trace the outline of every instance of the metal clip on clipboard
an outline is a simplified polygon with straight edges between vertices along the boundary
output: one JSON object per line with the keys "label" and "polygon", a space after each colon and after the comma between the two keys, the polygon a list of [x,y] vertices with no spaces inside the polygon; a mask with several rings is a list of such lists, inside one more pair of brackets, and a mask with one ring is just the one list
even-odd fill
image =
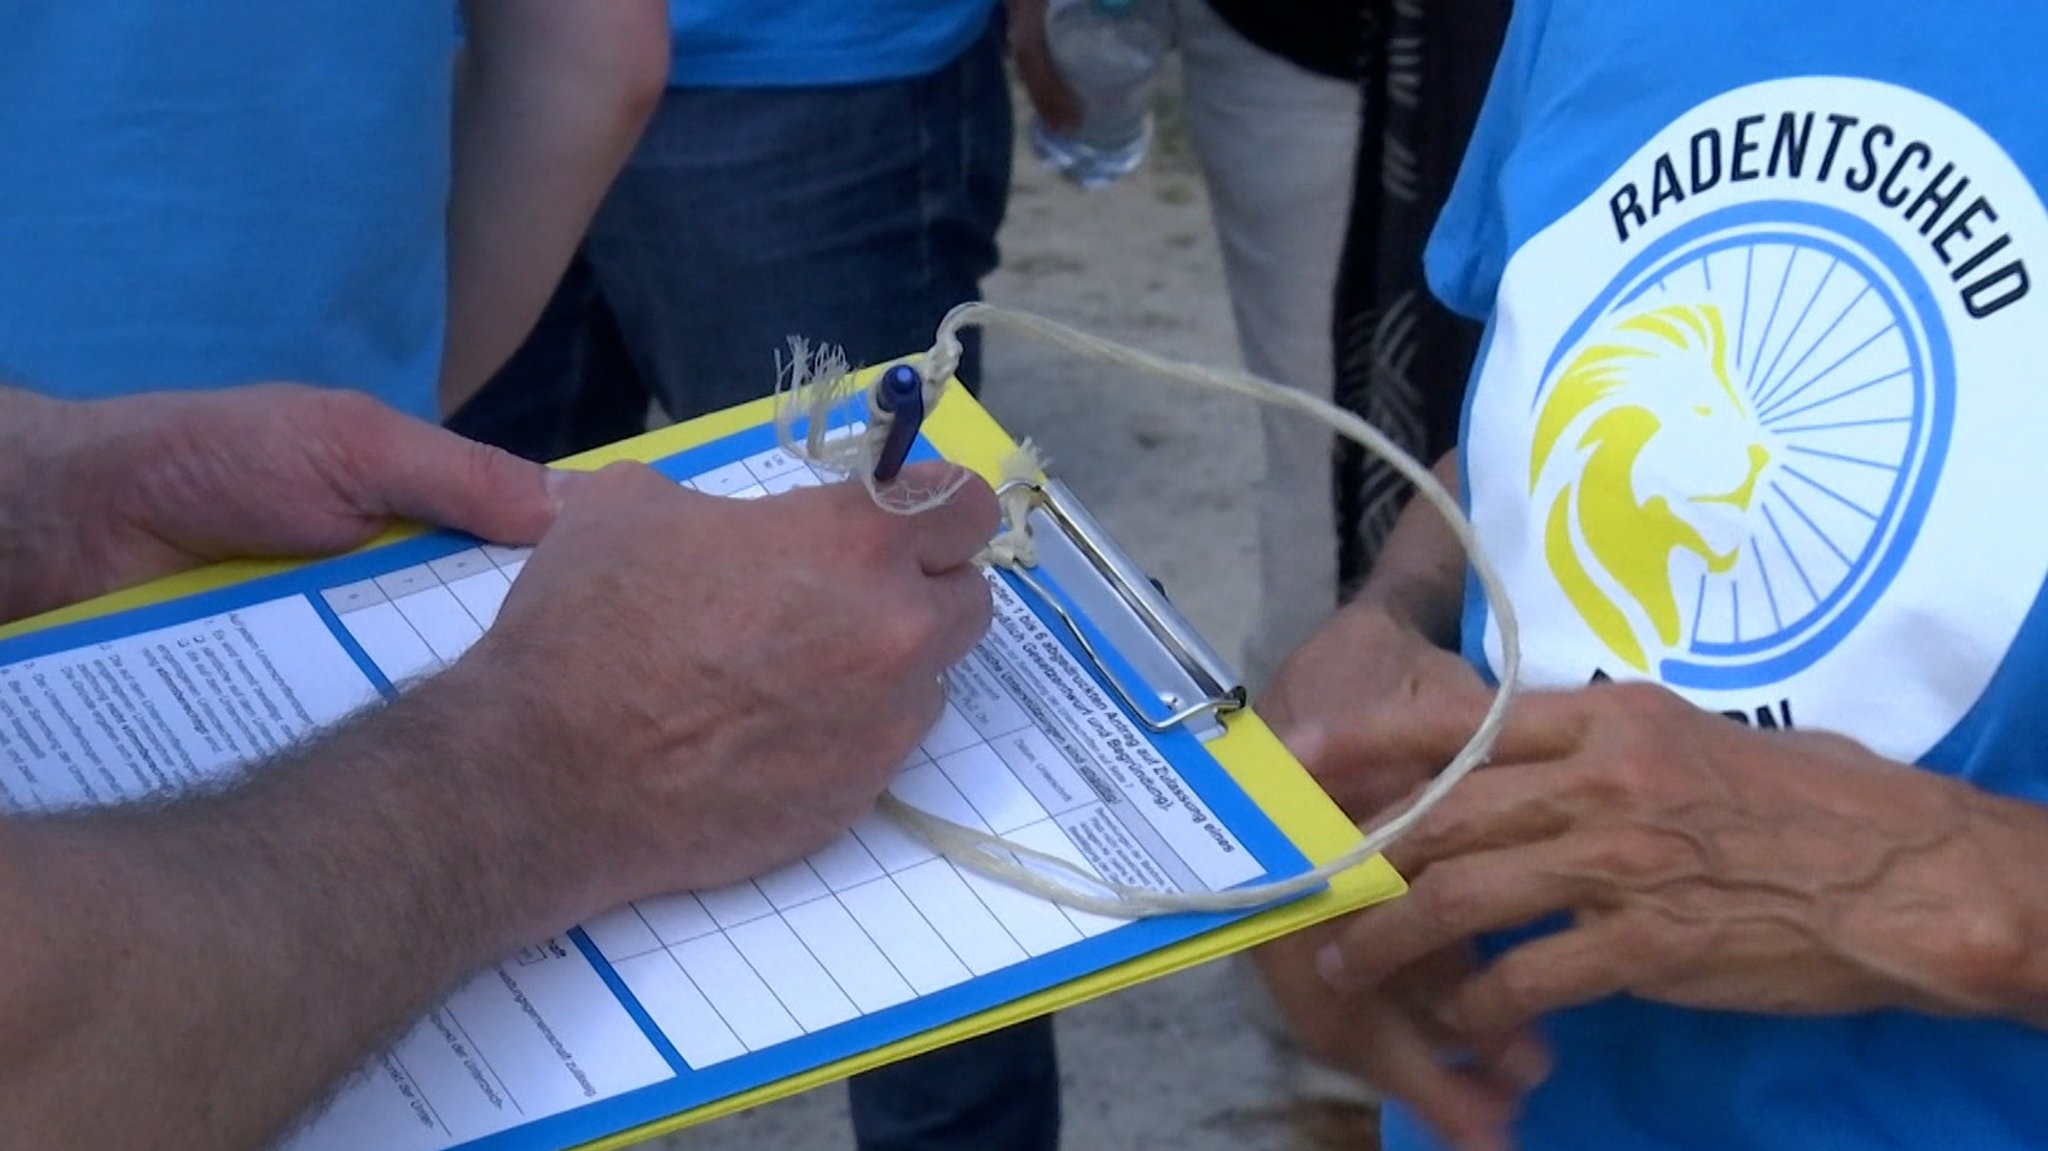
{"label": "metal clip on clipboard", "polygon": [[[1038,494],[1029,518],[1038,552],[1038,568],[1066,595],[1062,599],[1031,569],[1006,569],[1059,619],[1136,721],[1156,734],[1183,727],[1204,740],[1223,733],[1220,716],[1247,707],[1248,693],[1240,678],[1060,482],[1013,481],[1000,490],[1027,488]],[[1075,613],[1085,617],[1143,682],[1131,685],[1104,656]]]}

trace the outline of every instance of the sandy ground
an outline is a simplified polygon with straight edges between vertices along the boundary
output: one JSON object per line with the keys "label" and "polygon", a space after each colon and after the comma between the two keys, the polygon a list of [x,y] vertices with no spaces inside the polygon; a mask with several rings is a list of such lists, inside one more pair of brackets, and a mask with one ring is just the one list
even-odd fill
{"label": "sandy ground", "polygon": [[[1053,472],[1067,481],[1223,653],[1238,661],[1252,618],[1256,579],[1248,489],[1264,466],[1248,402],[1204,396],[1104,370],[1065,354],[997,336],[988,345],[985,402],[1014,434],[1032,436],[1050,453]],[[1108,191],[1085,194],[1048,177],[1023,151],[1003,241],[1004,267],[986,286],[991,300],[1027,308],[1130,344],[1184,359],[1234,365],[1239,359],[1203,185],[1173,121],[1169,100],[1159,150],[1145,169]],[[1065,1090],[1065,1147],[1070,1151],[1255,1151],[1292,1146],[1285,1117],[1283,1064],[1256,1018],[1257,999],[1240,966],[1225,962],[1135,988],[1065,1013],[1057,1021]],[[852,1147],[843,1086],[833,1086],[683,1133],[658,1146],[677,1151],[807,1151]]]}

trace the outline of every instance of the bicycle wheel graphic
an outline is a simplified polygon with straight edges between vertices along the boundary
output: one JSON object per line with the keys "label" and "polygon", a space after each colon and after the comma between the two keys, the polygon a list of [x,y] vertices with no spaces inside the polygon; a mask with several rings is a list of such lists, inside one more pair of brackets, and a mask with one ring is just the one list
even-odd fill
{"label": "bicycle wheel graphic", "polygon": [[1747,409],[1748,433],[1770,457],[1745,504],[1734,561],[1718,570],[1703,562],[1673,562],[1672,593],[1684,614],[1681,638],[1658,665],[1663,679],[1675,685],[1727,690],[1778,681],[1824,655],[1869,611],[1911,546],[1945,452],[1953,400],[1952,356],[1925,281],[1894,242],[1855,217],[1810,205],[1778,203],[1723,210],[1675,234],[1644,255],[1578,323],[1545,374],[1546,382],[1588,334],[1661,305],[1717,309],[1725,327],[1726,379]]}

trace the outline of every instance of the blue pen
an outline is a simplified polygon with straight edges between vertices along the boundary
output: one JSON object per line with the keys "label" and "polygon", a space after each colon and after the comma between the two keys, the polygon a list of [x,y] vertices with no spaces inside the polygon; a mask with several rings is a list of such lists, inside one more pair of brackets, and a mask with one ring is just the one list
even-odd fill
{"label": "blue pen", "polygon": [[876,407],[893,417],[875,467],[874,478],[878,483],[888,483],[896,477],[918,435],[925,413],[922,379],[915,369],[907,365],[896,365],[886,371],[876,388],[875,397]]}

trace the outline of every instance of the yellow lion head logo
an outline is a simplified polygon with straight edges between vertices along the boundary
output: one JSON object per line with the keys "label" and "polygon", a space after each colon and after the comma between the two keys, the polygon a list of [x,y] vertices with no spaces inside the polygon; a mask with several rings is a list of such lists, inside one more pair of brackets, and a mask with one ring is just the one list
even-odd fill
{"label": "yellow lion head logo", "polygon": [[1729,376],[1729,340],[1717,306],[1664,306],[1613,320],[1563,371],[1539,412],[1530,471],[1532,501],[1551,496],[1543,528],[1545,559],[1561,588],[1595,635],[1627,666],[1648,673],[1653,652],[1670,650],[1682,639],[1681,605],[1673,586],[1673,562],[1684,552],[1699,557],[1709,573],[1728,574],[1737,564],[1757,486],[1771,458],[1753,414]]}

